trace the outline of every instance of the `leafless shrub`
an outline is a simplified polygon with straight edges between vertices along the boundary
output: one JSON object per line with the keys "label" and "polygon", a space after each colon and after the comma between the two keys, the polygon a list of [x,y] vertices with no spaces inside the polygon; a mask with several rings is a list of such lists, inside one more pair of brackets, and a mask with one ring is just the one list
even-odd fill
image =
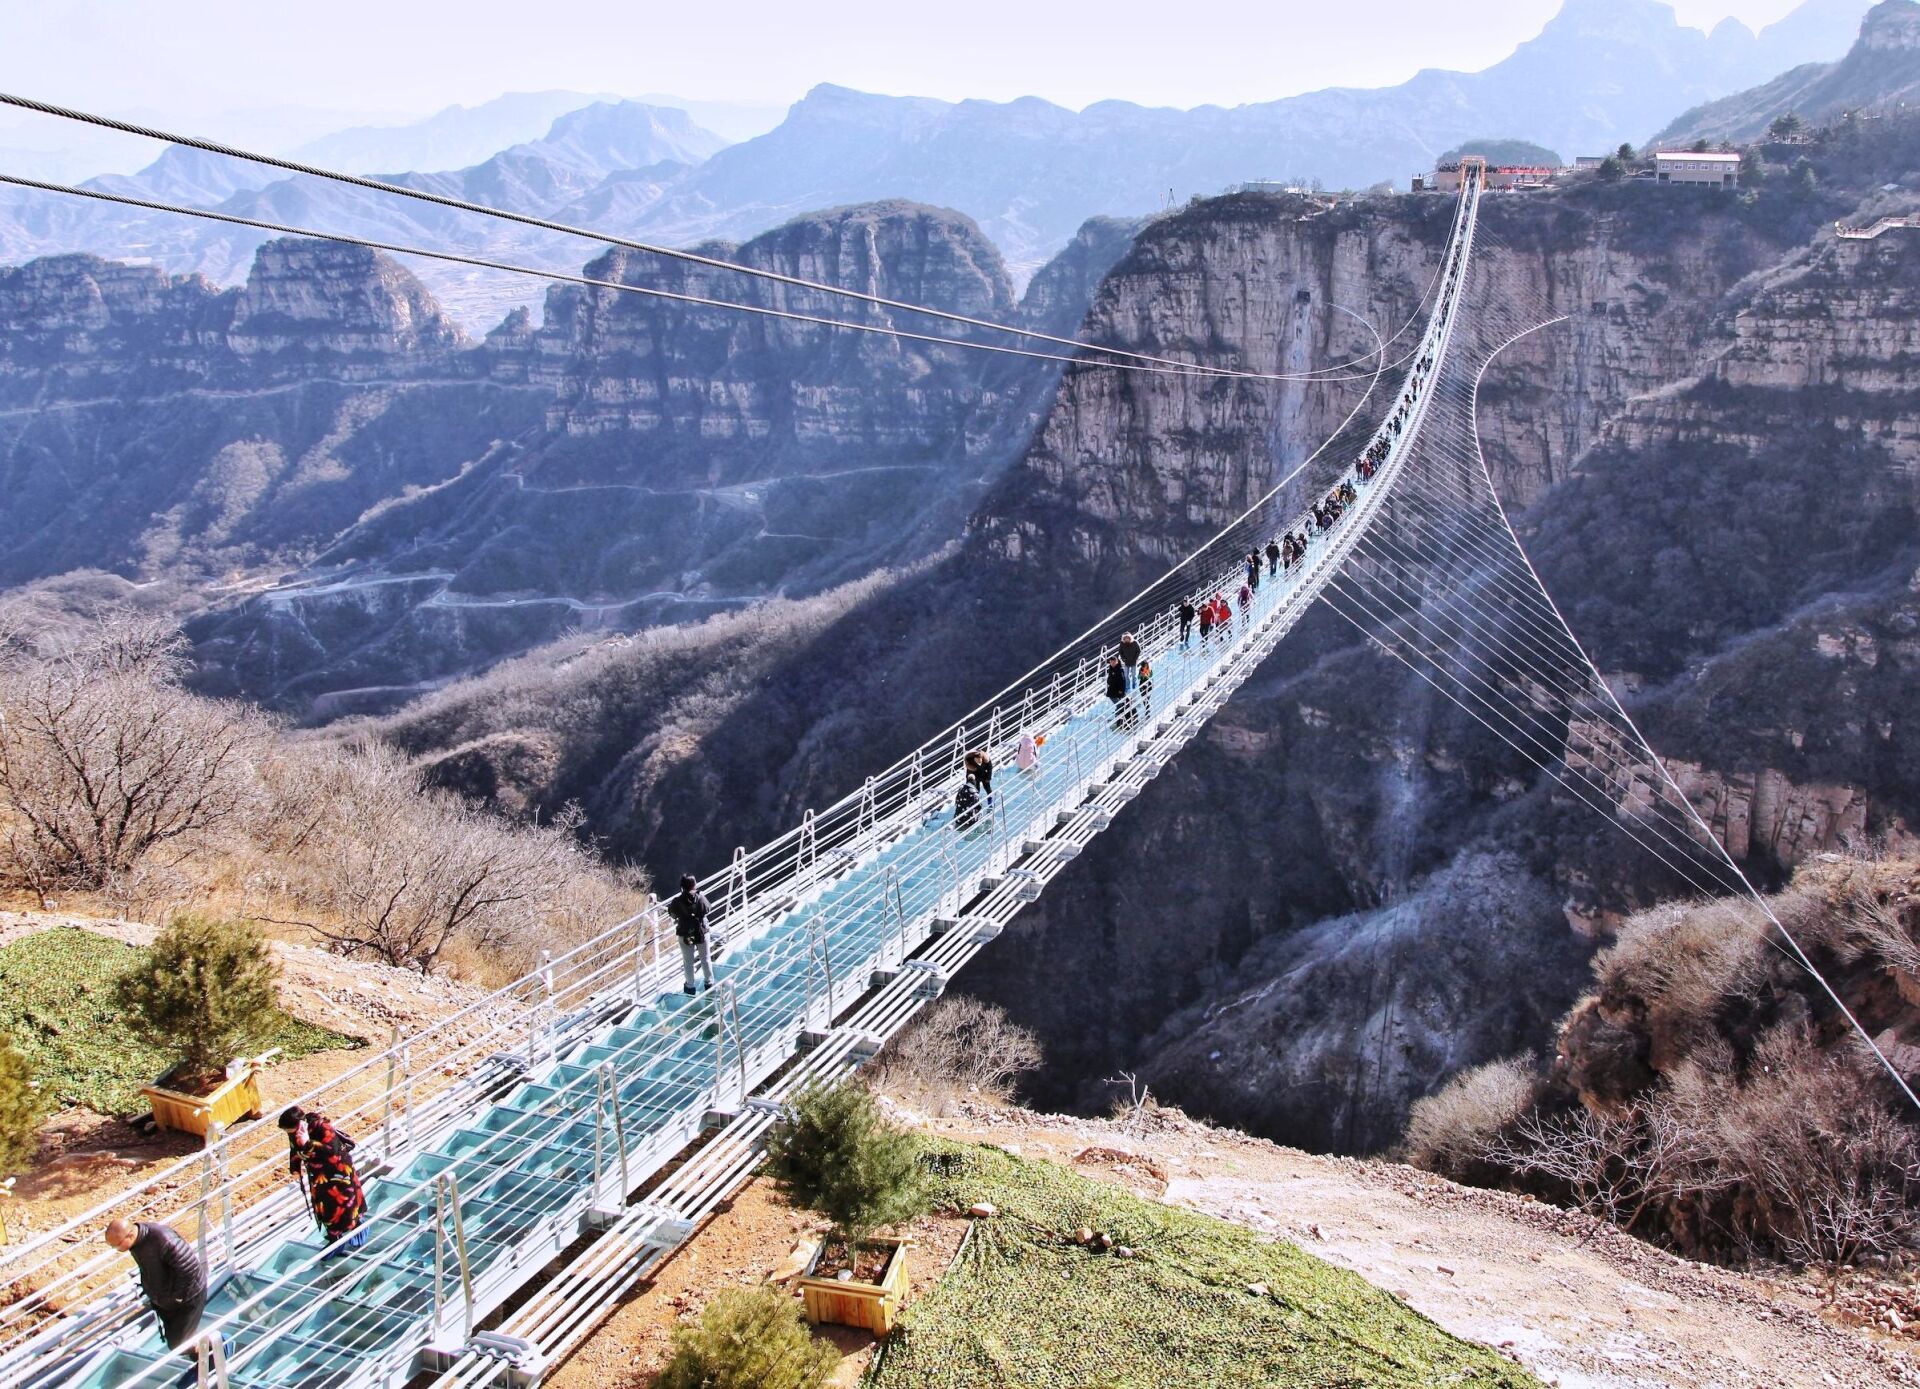
{"label": "leafless shrub", "polygon": [[1576,1207],[1596,1219],[1623,1226],[1631,1226],[1648,1196],[1645,1170],[1636,1159],[1645,1133],[1645,1114],[1637,1105],[1618,1113],[1600,1113],[1580,1107],[1554,1117],[1528,1113],[1489,1147],[1489,1159],[1520,1176],[1537,1179],[1565,1191]]}
{"label": "leafless shrub", "polygon": [[[300,814],[289,818],[296,896],[316,911],[302,922],[342,954],[371,956],[389,964],[431,971],[455,942],[490,956],[522,964],[546,937],[540,928],[552,903],[560,902],[569,914],[578,910],[577,879],[586,867],[577,841],[561,827],[511,826],[446,794],[424,789],[417,774],[396,752],[378,746],[342,752],[331,763],[297,782],[292,800]],[[612,925],[623,912],[600,923]]]}
{"label": "leafless shrub", "polygon": [[1482,1166],[1498,1137],[1534,1104],[1541,1084],[1531,1058],[1515,1057],[1482,1065],[1452,1078],[1441,1090],[1414,1103],[1402,1143],[1408,1163],[1458,1179]]}
{"label": "leafless shrub", "polygon": [[1113,1118],[1121,1123],[1122,1131],[1130,1136],[1141,1136],[1151,1131],[1164,1108],[1152,1095],[1150,1087],[1143,1084],[1134,1072],[1121,1072],[1117,1076],[1107,1078],[1104,1083],[1117,1089],[1111,1112]]}
{"label": "leafless shrub", "polygon": [[1721,1088],[1716,1105],[1703,1117],[1721,1168],[1753,1197],[1753,1217],[1739,1233],[1756,1248],[1828,1270],[1911,1247],[1920,1236],[1920,1143],[1913,1128],[1892,1114],[1872,1077],[1852,1054],[1822,1052],[1800,1028],[1781,1028],[1761,1042],[1744,1085]]}
{"label": "leafless shrub", "polygon": [[1771,964],[1763,945],[1771,924],[1758,904],[1732,901],[1669,903],[1638,913],[1621,926],[1616,943],[1598,955],[1593,966],[1603,1000],[1629,1001],[1646,1015],[1646,1026],[1651,1030],[1697,1041],[1711,1034],[1718,1013],[1732,1002],[1753,998],[1764,985]]}
{"label": "leafless shrub", "polygon": [[1010,1021],[1002,1008],[967,997],[950,997],[937,1002],[891,1044],[881,1058],[878,1083],[884,1089],[941,1113],[956,1096],[967,1095],[997,1102],[1010,1100],[1016,1077],[1037,1067],[1043,1058],[1036,1034]]}
{"label": "leafless shrub", "polygon": [[120,908],[167,903],[188,910],[239,884],[246,916],[306,928],[340,951],[429,971],[457,955],[483,972],[510,976],[633,913],[645,899],[639,875],[611,870],[596,859],[572,810],[539,827],[515,824],[424,785],[418,772],[391,748],[292,738],[249,707],[198,697],[181,686],[182,648],[177,630],[161,621],[120,612],[57,627],[20,625],[0,610],[0,871],[42,896],[62,885],[103,892]]}
{"label": "leafless shrub", "polygon": [[0,669],[0,801],[6,812],[5,848],[12,873],[43,900],[60,884],[123,893],[141,870],[178,863],[237,818],[258,790],[252,762],[271,737],[271,724],[251,709],[196,697],[181,686],[181,640],[176,628],[160,620],[120,613],[109,615],[56,653],[42,655],[11,641]]}

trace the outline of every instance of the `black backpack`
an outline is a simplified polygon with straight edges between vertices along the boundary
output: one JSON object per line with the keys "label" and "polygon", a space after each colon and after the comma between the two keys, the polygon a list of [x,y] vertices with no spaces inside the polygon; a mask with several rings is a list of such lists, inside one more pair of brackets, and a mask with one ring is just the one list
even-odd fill
{"label": "black backpack", "polygon": [[971,784],[964,783],[956,790],[954,821],[956,828],[964,830],[970,828],[977,822],[979,815],[979,796]]}

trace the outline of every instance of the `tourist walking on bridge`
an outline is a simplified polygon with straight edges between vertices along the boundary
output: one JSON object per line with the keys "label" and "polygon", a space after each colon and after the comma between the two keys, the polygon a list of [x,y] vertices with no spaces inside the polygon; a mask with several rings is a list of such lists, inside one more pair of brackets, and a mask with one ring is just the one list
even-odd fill
{"label": "tourist walking on bridge", "polygon": [[1123,731],[1131,730],[1136,724],[1136,716],[1129,693],[1127,674],[1118,655],[1109,659],[1106,683],[1106,693],[1114,707],[1114,728]]}
{"label": "tourist walking on bridge", "polygon": [[1137,679],[1137,668],[1141,658],[1142,648],[1132,633],[1123,633],[1118,646],[1118,654],[1124,668],[1127,686],[1130,690],[1135,687]]}
{"label": "tourist walking on bridge", "polygon": [[985,749],[976,749],[965,756],[964,763],[966,780],[978,788],[979,793],[991,804],[993,797],[992,779],[995,765]]}
{"label": "tourist walking on bridge", "polygon": [[1268,562],[1268,578],[1276,577],[1282,552],[1278,539],[1270,539],[1265,551]]}
{"label": "tourist walking on bridge", "polygon": [[1196,615],[1196,609],[1191,597],[1181,600],[1178,611],[1178,615],[1181,647],[1185,649],[1190,646],[1192,630]]}
{"label": "tourist walking on bridge", "polygon": [[1200,641],[1203,648],[1210,645],[1212,631],[1216,621],[1216,610],[1212,599],[1206,599],[1201,605],[1198,618]]}
{"label": "tourist walking on bridge", "polygon": [[1151,721],[1152,711],[1153,671],[1150,661],[1143,658],[1138,668],[1138,689],[1141,699],[1145,716]]}
{"label": "tourist walking on bridge", "polygon": [[351,1154],[356,1141],[336,1128],[323,1114],[291,1106],[280,1114],[278,1126],[289,1135],[289,1173],[303,1183],[313,1215],[329,1247],[323,1259],[362,1247],[366,1233],[360,1228],[366,1209],[366,1198]]}
{"label": "tourist walking on bridge", "polygon": [[[103,1237],[108,1246],[130,1255],[134,1261],[141,1290],[158,1318],[168,1350],[180,1350],[193,1343],[209,1292],[204,1267],[196,1248],[168,1225],[115,1218],[106,1226]],[[189,1368],[181,1383],[195,1383],[198,1377],[197,1368]]]}
{"label": "tourist walking on bridge", "polygon": [[710,905],[697,889],[697,880],[691,875],[684,875],[680,881],[680,892],[670,900],[667,910],[675,923],[675,932],[679,942],[684,971],[684,992],[690,995],[697,994],[695,967],[697,962],[708,989],[713,987],[714,981],[707,927]]}

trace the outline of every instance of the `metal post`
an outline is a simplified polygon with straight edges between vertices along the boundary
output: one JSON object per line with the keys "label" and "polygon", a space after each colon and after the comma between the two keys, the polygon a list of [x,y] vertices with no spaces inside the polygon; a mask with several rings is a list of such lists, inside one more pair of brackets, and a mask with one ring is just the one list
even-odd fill
{"label": "metal post", "polygon": [[818,951],[823,970],[827,1008],[824,1021],[829,1023],[837,1011],[836,984],[831,958],[830,945],[827,933],[819,915],[816,911],[809,919],[809,929],[813,944]]}
{"label": "metal post", "polygon": [[411,1055],[411,1040],[402,1046],[400,1055],[401,1075],[401,1103],[404,1126],[405,1145],[411,1148],[414,1138],[414,1108],[411,1102],[413,1078],[410,1061]]}
{"label": "metal post", "polygon": [[618,1075],[612,1060],[603,1063],[603,1068],[606,1072],[621,1182],[620,1195],[623,1204],[632,1187],[620,1092],[618,1086]]}
{"label": "metal post", "polygon": [[636,1006],[642,1005],[644,998],[645,960],[646,947],[651,935],[649,913],[644,909],[636,920],[633,950],[633,998]]}
{"label": "metal post", "polygon": [[607,1074],[604,1065],[595,1071],[593,1155],[593,1180],[592,1189],[596,1200],[602,1188],[604,1172],[603,1143]]}
{"label": "metal post", "polygon": [[230,1275],[234,1272],[233,1200],[230,1153],[224,1140],[226,1125],[215,1120],[209,1131],[216,1135],[217,1171],[218,1188],[221,1194],[221,1217],[223,1250],[227,1271]]}
{"label": "metal post", "polygon": [[865,849],[876,824],[876,807],[874,783],[875,778],[868,775],[863,785],[855,840]]}
{"label": "metal post", "polygon": [[386,1079],[382,1121],[384,1156],[390,1164],[395,1148],[394,1099],[400,1047],[401,1029],[396,1022],[391,1028],[386,1071]]}
{"label": "metal post", "polygon": [[747,855],[744,846],[737,846],[734,853],[729,876],[727,899],[730,917],[734,912],[733,898],[737,886],[738,896],[737,913],[743,921],[749,909]]}
{"label": "metal post", "polygon": [[446,1224],[446,1196],[443,1176],[434,1180],[434,1218],[435,1238],[433,1243],[434,1261],[433,1283],[435,1320],[437,1324],[444,1312],[444,1244],[443,1235]]}
{"label": "metal post", "polygon": [[197,1235],[198,1252],[202,1268],[209,1267],[207,1255],[209,1229],[207,1208],[213,1183],[213,1145],[215,1141],[214,1130],[210,1127],[202,1153],[201,1168],[201,1189],[196,1208],[198,1226]]}
{"label": "metal post", "polygon": [[740,1099],[743,1104],[748,1094],[744,1031],[739,1017],[737,989],[733,988],[733,981],[729,980],[726,996],[726,1005],[733,1018]]}
{"label": "metal post", "polygon": [[464,1303],[464,1323],[465,1335],[470,1338],[474,1329],[474,1298],[471,1272],[464,1232],[464,1221],[459,1199],[457,1179],[451,1171],[440,1178],[445,1183],[452,1212],[455,1245]]}
{"label": "metal post", "polygon": [[907,930],[903,897],[899,886],[897,872],[889,866],[884,890],[894,915],[897,939],[896,948],[896,961],[903,963],[908,953]]}

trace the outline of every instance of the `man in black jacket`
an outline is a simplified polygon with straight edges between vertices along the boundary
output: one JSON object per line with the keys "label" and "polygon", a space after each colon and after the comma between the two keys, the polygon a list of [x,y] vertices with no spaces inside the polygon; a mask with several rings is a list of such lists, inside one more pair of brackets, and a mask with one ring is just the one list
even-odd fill
{"label": "man in black jacket", "polygon": [[697,994],[695,966],[697,961],[704,975],[706,987],[710,989],[715,985],[707,933],[708,903],[698,891],[696,879],[689,874],[681,878],[681,891],[668,904],[669,915],[673,918],[682,956],[686,994]]}
{"label": "man in black jacket", "polygon": [[207,1299],[207,1281],[201,1259],[192,1245],[171,1228],[163,1224],[115,1219],[108,1224],[103,1237],[111,1247],[130,1254],[136,1264],[141,1288],[158,1316],[169,1349],[178,1350],[192,1343]]}

